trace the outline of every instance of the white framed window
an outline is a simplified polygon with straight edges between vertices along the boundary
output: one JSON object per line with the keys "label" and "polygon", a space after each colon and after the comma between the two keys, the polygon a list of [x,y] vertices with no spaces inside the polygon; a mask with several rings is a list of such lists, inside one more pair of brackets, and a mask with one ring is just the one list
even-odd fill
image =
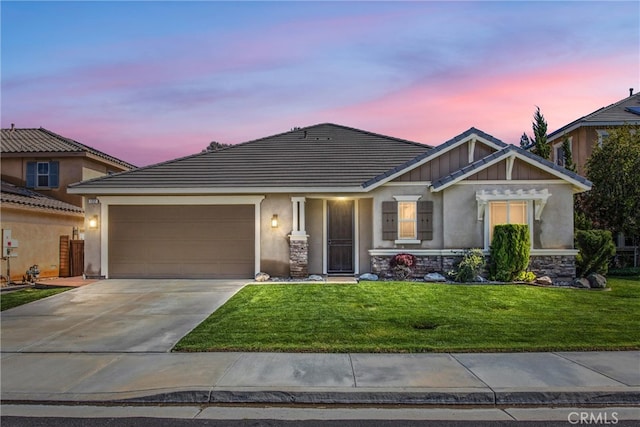
{"label": "white framed window", "polygon": [[414,201],[403,201],[398,203],[398,240],[417,240],[417,203]]}
{"label": "white framed window", "polygon": [[529,207],[529,201],[521,200],[505,200],[503,201],[493,201],[489,202],[489,216],[488,220],[489,228],[489,246],[493,236],[493,232],[496,225],[507,224],[528,224],[531,232],[532,222],[530,222]]}
{"label": "white framed window", "polygon": [[396,243],[421,243],[418,239],[418,200],[422,197],[417,195],[410,195],[408,196],[394,196],[394,198],[397,202],[397,236]]}
{"label": "white framed window", "polygon": [[27,162],[26,179],[26,188],[37,188],[46,189],[59,187],[59,161],[34,161],[32,162]]}

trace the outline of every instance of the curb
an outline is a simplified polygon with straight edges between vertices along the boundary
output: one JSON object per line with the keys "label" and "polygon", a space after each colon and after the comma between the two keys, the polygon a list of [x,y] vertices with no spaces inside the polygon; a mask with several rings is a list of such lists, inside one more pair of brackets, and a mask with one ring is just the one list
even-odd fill
{"label": "curb", "polygon": [[59,395],[43,395],[38,399],[17,393],[12,396],[3,396],[2,404],[97,404],[212,404],[331,404],[354,405],[381,405],[486,406],[522,405],[533,406],[606,405],[637,405],[640,401],[640,390],[581,391],[577,390],[551,391],[494,391],[490,390],[476,391],[463,390],[453,391],[424,390],[420,391],[393,390],[383,391],[334,391],[251,390],[238,389],[234,390],[192,390],[172,391],[136,396],[132,392],[108,393],[101,393],[93,395],[63,394]]}

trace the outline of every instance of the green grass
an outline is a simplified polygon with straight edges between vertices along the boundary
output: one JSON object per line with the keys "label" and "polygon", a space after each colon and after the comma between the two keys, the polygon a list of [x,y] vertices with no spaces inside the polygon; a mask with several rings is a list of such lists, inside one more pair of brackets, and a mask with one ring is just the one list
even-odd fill
{"label": "green grass", "polygon": [[25,304],[47,297],[69,290],[70,288],[37,289],[33,288],[27,288],[22,290],[7,292],[3,292],[0,296],[0,311],[2,311]]}
{"label": "green grass", "polygon": [[589,350],[640,349],[640,280],[633,278],[609,278],[610,291],[598,291],[511,285],[454,285],[392,282],[365,282],[355,285],[312,284],[248,285],[179,342],[174,349],[178,351],[270,351],[303,352],[451,352]]}

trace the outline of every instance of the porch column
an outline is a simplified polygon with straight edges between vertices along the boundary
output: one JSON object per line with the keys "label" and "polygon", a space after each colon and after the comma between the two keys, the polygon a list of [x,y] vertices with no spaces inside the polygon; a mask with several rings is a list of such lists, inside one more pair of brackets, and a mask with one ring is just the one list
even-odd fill
{"label": "porch column", "polygon": [[292,231],[289,237],[290,245],[290,275],[294,278],[303,278],[308,276],[308,236],[306,232],[305,215],[305,197],[292,197],[293,220]]}

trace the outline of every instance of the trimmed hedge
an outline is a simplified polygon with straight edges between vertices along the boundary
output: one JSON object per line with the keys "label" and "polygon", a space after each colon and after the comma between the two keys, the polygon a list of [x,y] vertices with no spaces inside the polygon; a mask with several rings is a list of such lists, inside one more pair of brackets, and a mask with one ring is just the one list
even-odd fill
{"label": "trimmed hedge", "polygon": [[611,232],[607,230],[578,230],[575,237],[576,248],[580,250],[576,258],[576,272],[578,277],[587,277],[589,274],[594,273],[605,275],[607,274],[609,262],[616,252],[612,237]]}
{"label": "trimmed hedge", "polygon": [[489,271],[490,279],[505,282],[515,281],[521,274],[525,272],[529,264],[530,248],[531,245],[530,240],[529,227],[525,224],[503,224],[495,226],[492,240],[490,248],[490,258]]}

